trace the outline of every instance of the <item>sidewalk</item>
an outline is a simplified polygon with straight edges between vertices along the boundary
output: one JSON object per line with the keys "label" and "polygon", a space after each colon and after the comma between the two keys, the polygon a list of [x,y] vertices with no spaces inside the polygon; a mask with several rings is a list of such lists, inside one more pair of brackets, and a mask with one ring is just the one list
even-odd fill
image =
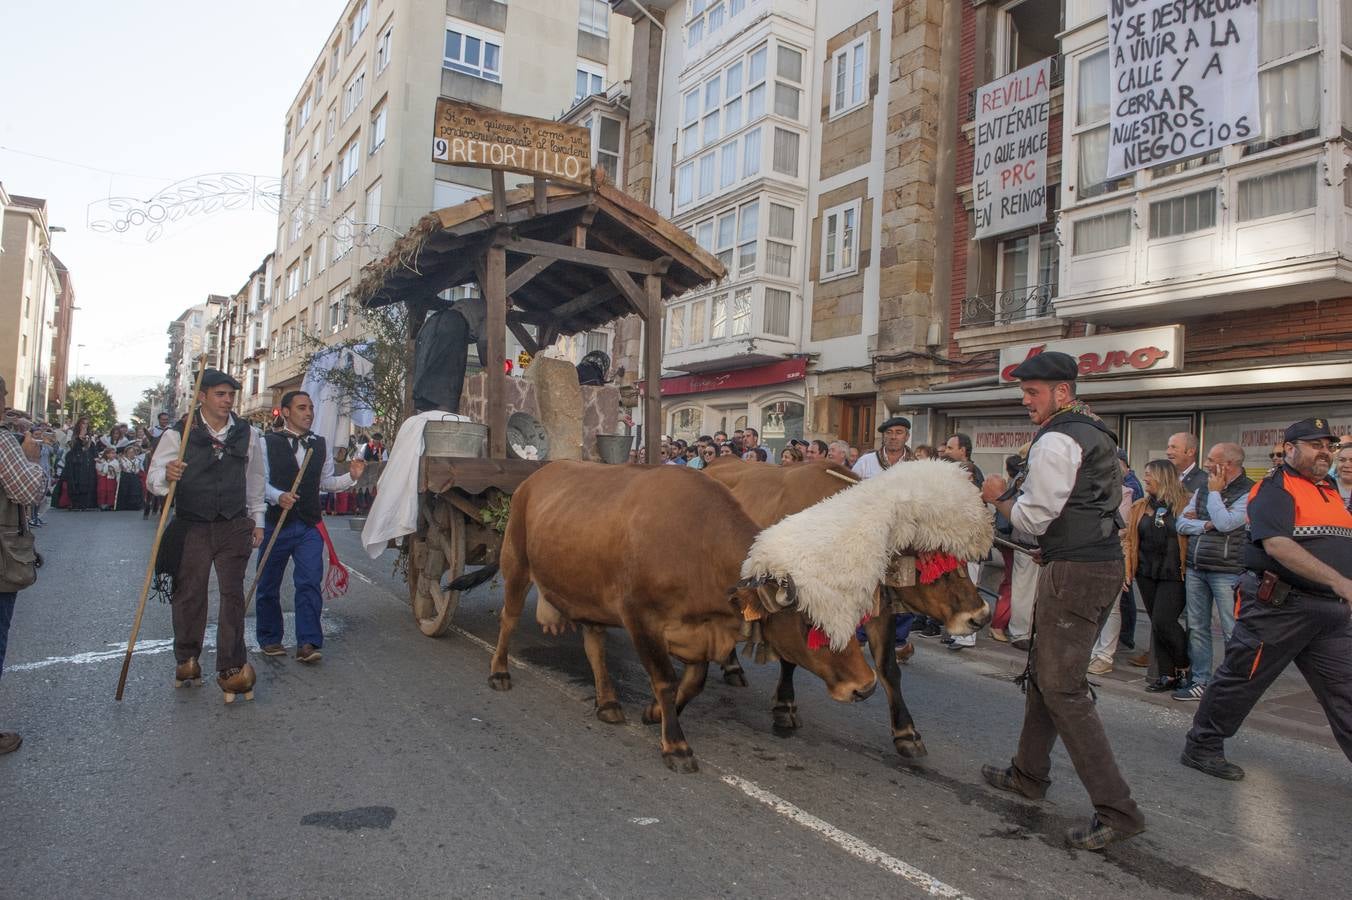
{"label": "sidewalk", "polygon": [[[1254,729],[1339,750],[1323,711],[1294,663],[1283,673],[1266,693],[1240,729]],[[1024,671],[1027,654],[991,638],[986,628],[978,634],[976,646],[953,652],[937,638],[924,638],[913,632],[911,642],[917,646],[917,658],[933,653],[959,658],[966,663],[984,665],[1012,679]],[[1148,680],[1146,670],[1129,665],[1128,660],[1140,652],[1119,647],[1112,672],[1102,676],[1088,676],[1093,689],[1164,707],[1191,716],[1199,704],[1173,700],[1168,693],[1151,694],[1144,691]],[[1143,609],[1138,609],[1136,647],[1149,647],[1149,622]],[[1219,666],[1224,640],[1218,629],[1214,632],[1215,663]]]}

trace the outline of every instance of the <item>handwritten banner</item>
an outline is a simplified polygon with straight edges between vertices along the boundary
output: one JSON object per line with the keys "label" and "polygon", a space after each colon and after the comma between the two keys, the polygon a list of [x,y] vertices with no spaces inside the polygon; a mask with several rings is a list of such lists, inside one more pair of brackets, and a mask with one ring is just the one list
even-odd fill
{"label": "handwritten banner", "polygon": [[1045,59],[978,88],[973,174],[975,238],[979,239],[1037,225],[1046,221],[1046,161],[1050,112],[1051,59]]}
{"label": "handwritten banner", "polygon": [[1258,83],[1259,16],[1257,0],[1110,0],[1110,140],[1107,174],[1110,179],[1144,168],[1209,152],[1224,145],[1256,138],[1260,131]]}

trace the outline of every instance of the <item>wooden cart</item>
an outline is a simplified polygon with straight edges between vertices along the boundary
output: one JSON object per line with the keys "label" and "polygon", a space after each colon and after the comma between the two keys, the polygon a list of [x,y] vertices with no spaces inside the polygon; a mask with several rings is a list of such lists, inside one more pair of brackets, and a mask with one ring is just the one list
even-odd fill
{"label": "wooden cart", "polygon": [[[635,314],[644,322],[646,462],[657,463],[661,428],[660,394],[663,300],[726,275],[722,264],[684,232],[650,208],[606,184],[598,169],[589,186],[553,183],[537,176],[529,186],[507,192],[502,171],[492,171],[493,193],[428,215],[399,239],[384,259],[368,267],[352,296],[367,308],[402,301],[410,306],[410,334],[414,334],[444,289],[475,282],[487,302],[487,333],[490,361],[503,359],[508,328],[533,356],[562,336],[581,333]],[[500,533],[485,524],[481,514],[543,464],[506,458],[506,375],[501,364],[487,366],[486,405],[489,450],[487,459],[422,459],[419,531],[407,539],[409,591],[414,615],[424,634],[436,636],[448,631],[459,597],[445,586],[468,566],[494,561],[501,545]]]}

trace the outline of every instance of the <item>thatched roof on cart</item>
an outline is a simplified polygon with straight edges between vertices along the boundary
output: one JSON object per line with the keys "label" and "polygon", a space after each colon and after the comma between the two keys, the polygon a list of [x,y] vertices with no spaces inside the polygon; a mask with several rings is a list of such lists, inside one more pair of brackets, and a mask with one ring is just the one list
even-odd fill
{"label": "thatched roof on cart", "polygon": [[[387,256],[366,266],[352,296],[361,306],[376,307],[395,302],[427,302],[447,288],[468,283],[483,283],[487,251],[495,239],[505,243],[507,284],[513,312],[524,324],[552,324],[561,335],[582,333],[635,311],[603,267],[558,256],[550,244],[607,254],[621,270],[626,267],[641,290],[645,273],[659,275],[664,300],[725,276],[724,266],[685,232],[653,210],[599,179],[592,189],[549,183],[539,195],[531,185],[505,192],[504,215],[496,216],[491,193],[426,215],[395,242]],[[555,258],[537,254],[555,252]]]}

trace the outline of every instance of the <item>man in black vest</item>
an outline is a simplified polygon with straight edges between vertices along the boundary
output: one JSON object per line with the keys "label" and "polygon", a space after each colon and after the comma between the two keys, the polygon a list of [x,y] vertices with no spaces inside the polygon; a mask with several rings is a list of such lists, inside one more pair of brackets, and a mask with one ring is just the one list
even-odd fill
{"label": "man in black vest", "polygon": [[1193,494],[1182,516],[1177,519],[1177,531],[1188,537],[1185,579],[1186,602],[1185,615],[1188,632],[1190,680],[1172,693],[1173,700],[1199,702],[1212,678],[1212,606],[1216,608],[1225,640],[1229,640],[1235,625],[1235,588],[1243,571],[1242,556],[1244,547],[1248,544],[1247,515],[1249,492],[1255,483],[1245,475],[1244,450],[1235,443],[1221,443],[1214,446],[1206,457],[1204,474],[1208,477]]}
{"label": "man in black vest", "polygon": [[247,661],[244,634],[244,578],[250,551],[262,542],[264,469],[262,448],[249,423],[231,414],[239,383],[223,372],[209,368],[203,372],[198,411],[188,431],[186,452],[182,463],[177,460],[185,428],[182,421],[161,435],[147,473],[147,485],[154,494],[167,495],[169,482],[178,482],[174,504],[175,518],[183,523],[182,556],[175,576],[171,608],[175,635],[174,646],[176,660],[175,687],[201,682],[200,656],[206,627],[209,576],[214,566],[221,595],[217,636],[217,682],[230,702],[238,692],[248,697],[256,677]]}
{"label": "man in black vest", "polygon": [[[256,635],[264,655],[285,656],[283,622],[280,601],[281,583],[288,559],[294,563],[296,659],[305,663],[317,663],[322,657],[323,636],[321,627],[323,564],[323,539],[317,527],[322,517],[320,491],[333,492],[348,490],[363,473],[366,462],[352,460],[348,475],[334,476],[334,465],[323,438],[309,432],[314,418],[313,402],[306,392],[292,391],[283,395],[280,406],[283,428],[264,435],[267,505],[264,545],[270,541],[284,510],[290,510],[259,577],[257,589]],[[291,492],[307,449],[312,453],[297,491]]]}
{"label": "man in black vest", "polygon": [[981,495],[1020,530],[1037,537],[1041,569],[1037,586],[1033,640],[1029,655],[1024,719],[1018,749],[1010,767],[983,766],[982,775],[993,787],[1040,801],[1048,788],[1051,750],[1059,736],[1094,805],[1096,814],[1087,825],[1068,828],[1066,842],[1079,849],[1096,850],[1144,830],[1144,819],[1118,769],[1089,690],[1085,674],[1099,629],[1122,589],[1124,570],[1117,511],[1122,496],[1115,435],[1075,397],[1076,359],[1051,350],[1032,357],[1015,369],[1031,421],[1040,427],[1029,451],[1027,476],[1018,498],[999,500],[1006,489],[1005,478],[993,475],[985,481]]}

